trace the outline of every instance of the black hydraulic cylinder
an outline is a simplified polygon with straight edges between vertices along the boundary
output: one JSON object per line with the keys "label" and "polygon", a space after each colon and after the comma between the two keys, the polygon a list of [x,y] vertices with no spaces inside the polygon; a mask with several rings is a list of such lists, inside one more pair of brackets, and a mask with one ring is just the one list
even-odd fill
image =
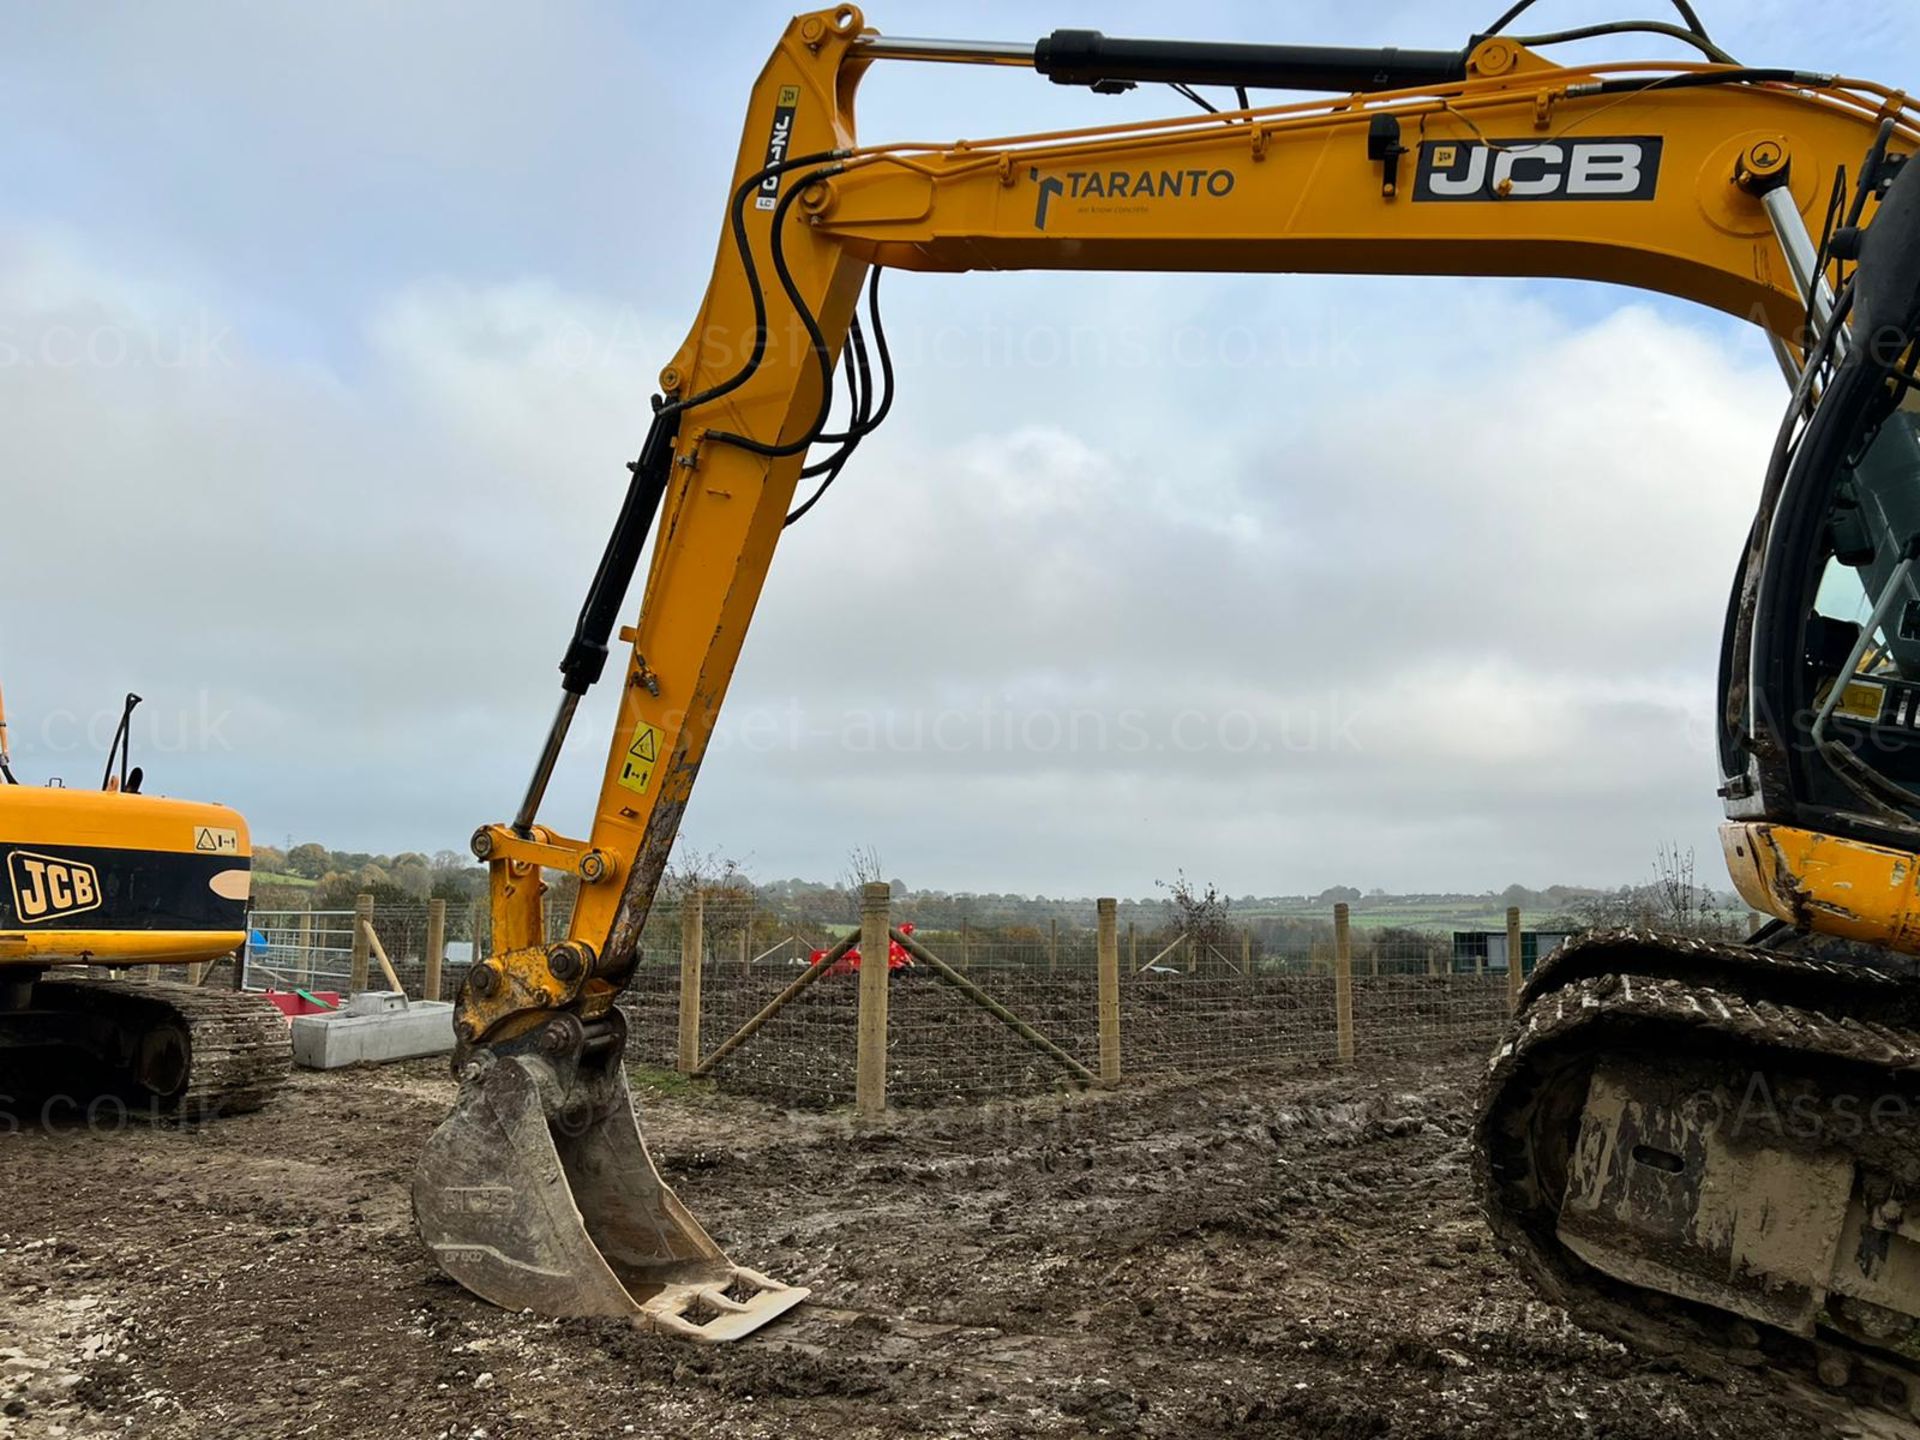
{"label": "black hydraulic cylinder", "polygon": [[631,479],[622,507],[578,618],[576,629],[560,666],[565,692],[580,696],[599,679],[608,656],[608,642],[665,491],[671,469],[679,411],[668,409],[656,413],[638,459],[630,465]]}
{"label": "black hydraulic cylinder", "polygon": [[1108,38],[1098,31],[1062,29],[1035,44],[1034,69],[1059,84],[1099,86],[1121,82],[1159,83],[1338,92],[1367,92],[1426,87],[1465,80],[1469,52]]}

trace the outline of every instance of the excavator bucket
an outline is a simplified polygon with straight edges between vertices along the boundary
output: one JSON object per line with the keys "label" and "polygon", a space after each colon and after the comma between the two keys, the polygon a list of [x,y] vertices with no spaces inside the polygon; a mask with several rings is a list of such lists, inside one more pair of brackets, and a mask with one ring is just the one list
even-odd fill
{"label": "excavator bucket", "polygon": [[418,1230],[441,1267],[470,1291],[503,1307],[553,1316],[627,1316],[643,1328],[714,1343],[740,1339],[800,1303],[809,1294],[733,1264],[661,1180],[642,1138],[616,1041],[580,1060],[555,1061],[540,1053],[478,1053],[465,1064],[455,1108],[430,1139],[415,1176],[413,1198]]}

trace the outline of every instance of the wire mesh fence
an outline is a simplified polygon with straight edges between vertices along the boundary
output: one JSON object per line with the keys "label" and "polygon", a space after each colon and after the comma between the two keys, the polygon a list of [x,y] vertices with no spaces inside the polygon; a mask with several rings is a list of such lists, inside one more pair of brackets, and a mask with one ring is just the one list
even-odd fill
{"label": "wire mesh fence", "polygon": [[[1085,923],[1019,927],[1012,934],[988,928],[919,929],[910,919],[900,926],[939,966],[892,948],[886,1033],[888,1103],[917,1106],[1037,1093],[1092,1081],[1101,1065],[1097,933]],[[1255,1064],[1332,1064],[1342,1059],[1337,943],[1331,923],[1325,936],[1278,948],[1245,931],[1194,938],[1158,928],[1119,939],[1118,1033],[1125,1076],[1168,1075]],[[1388,1057],[1435,1056],[1489,1048],[1507,1023],[1509,986],[1504,969],[1447,935],[1351,936],[1348,940],[1348,1046],[1355,1064]],[[803,1107],[852,1103],[857,1089],[861,957],[855,951],[787,1000],[709,1071],[725,1088]],[[714,919],[704,925],[696,1053],[703,1060],[779,998],[834,939],[857,931],[856,918],[814,922],[814,931],[762,915],[750,922],[758,951],[714,946]],[[676,920],[649,927],[650,944],[625,1003],[633,1023],[636,1059],[686,1068],[679,1034],[683,943]],[[783,947],[772,942],[782,931],[795,938]]]}
{"label": "wire mesh fence", "polygon": [[[1116,931],[1118,1055],[1123,1076],[1169,1075],[1251,1065],[1319,1065],[1466,1052],[1492,1046],[1509,1016],[1504,935],[1348,930],[1328,921],[1273,933],[1253,924],[1186,929],[1164,913],[1142,905]],[[821,964],[837,943],[858,936],[860,916],[853,894],[784,907],[741,887],[704,893],[698,902],[665,895],[651,910],[622,1000],[634,1064],[706,1072],[729,1090],[807,1108],[852,1103],[858,1090],[861,973],[867,961],[858,952]],[[887,957],[886,1091],[891,1104],[920,1106],[1031,1094],[1094,1081],[1102,1066],[1099,952],[1092,902],[1067,905],[1037,922],[976,923],[951,909],[905,902],[890,917],[915,952],[893,943]],[[286,989],[346,990],[353,979],[355,911],[254,911],[248,954],[248,983]],[[428,905],[423,902],[374,908],[371,922],[404,990],[424,994],[430,933]],[[474,958],[489,954],[485,907],[449,905],[444,913],[442,995],[452,997]],[[1557,938],[1542,935],[1521,947],[1528,968]],[[548,912],[553,937],[565,934],[568,906],[556,902]],[[753,1021],[751,1036],[714,1055]],[[685,980],[697,976],[692,1005]]]}

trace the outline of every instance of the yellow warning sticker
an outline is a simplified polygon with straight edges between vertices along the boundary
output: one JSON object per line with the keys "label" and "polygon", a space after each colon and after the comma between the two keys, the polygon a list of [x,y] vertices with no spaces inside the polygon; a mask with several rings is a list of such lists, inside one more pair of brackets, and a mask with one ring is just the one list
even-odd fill
{"label": "yellow warning sticker", "polygon": [[197,852],[221,854],[237,854],[239,849],[238,831],[230,828],[199,826],[194,829],[194,847]]}
{"label": "yellow warning sticker", "polygon": [[641,795],[647,792],[659,758],[660,739],[657,729],[643,720],[637,724],[616,780],[619,785]]}

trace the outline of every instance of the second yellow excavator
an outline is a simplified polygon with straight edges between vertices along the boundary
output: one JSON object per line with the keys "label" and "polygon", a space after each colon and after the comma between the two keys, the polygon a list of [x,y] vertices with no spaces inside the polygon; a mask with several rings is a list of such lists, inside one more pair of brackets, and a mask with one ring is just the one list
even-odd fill
{"label": "second yellow excavator", "polygon": [[[1744,896],[1784,923],[1758,945],[1713,948],[1641,933],[1590,938],[1541,967],[1493,1068],[1478,1135],[1486,1207],[1497,1237],[1537,1284],[1589,1322],[1708,1367],[1767,1363],[1910,1419],[1920,1401],[1920,993],[1879,972],[1800,951],[1807,934],[1920,952],[1920,453],[1913,396],[1920,308],[1920,115],[1899,92],[1863,80],[1735,61],[1678,0],[1679,19],[1516,36],[1526,0],[1455,52],[1112,39],[1087,30],[1008,44],[885,36],[849,4],[795,18],[752,90],[712,278],[687,340],[662,369],[652,425],[563,662],[562,702],[517,815],[473,837],[491,872],[494,952],[469,973],[458,1002],[460,1098],[424,1154],[414,1192],[421,1233],[444,1269],[484,1297],[549,1314],[620,1314],[703,1339],[739,1336],[797,1302],[802,1293],[732,1266],[654,1174],[626,1090],[619,995],[780,535],[810,510],[890,407],[896,378],[878,312],[880,270],[1194,270],[1574,277],[1664,291],[1751,321],[1768,337],[1792,392],[1728,608],[1720,723],[1727,857]],[[1189,115],[979,140],[874,144],[856,138],[854,99],[863,74],[878,64],[1019,67],[1099,94],[1162,83],[1201,104]],[[600,677],[630,578],[656,532],[638,622],[626,630],[618,719],[590,832],[571,839],[536,818],[580,696]],[[1561,43],[1648,32],[1690,44],[1699,60],[1558,65],[1541,53]],[[547,942],[541,870],[570,871],[582,884],[567,938]],[[1267,90],[1333,92],[1335,98],[1255,105]],[[832,420],[836,370],[849,393],[845,421]]]}
{"label": "second yellow excavator", "polygon": [[[0,1129],[28,1118],[208,1117],[259,1108],[292,1070],[289,1037],[280,1013],[259,996],[152,980],[161,965],[206,964],[237,952],[245,942],[252,876],[249,832],[240,814],[223,805],[145,794],[141,768],[131,763],[132,721],[140,696],[126,696],[98,788],[24,784],[13,771],[4,707],[0,704]],[[120,969],[118,979],[87,973]]]}

